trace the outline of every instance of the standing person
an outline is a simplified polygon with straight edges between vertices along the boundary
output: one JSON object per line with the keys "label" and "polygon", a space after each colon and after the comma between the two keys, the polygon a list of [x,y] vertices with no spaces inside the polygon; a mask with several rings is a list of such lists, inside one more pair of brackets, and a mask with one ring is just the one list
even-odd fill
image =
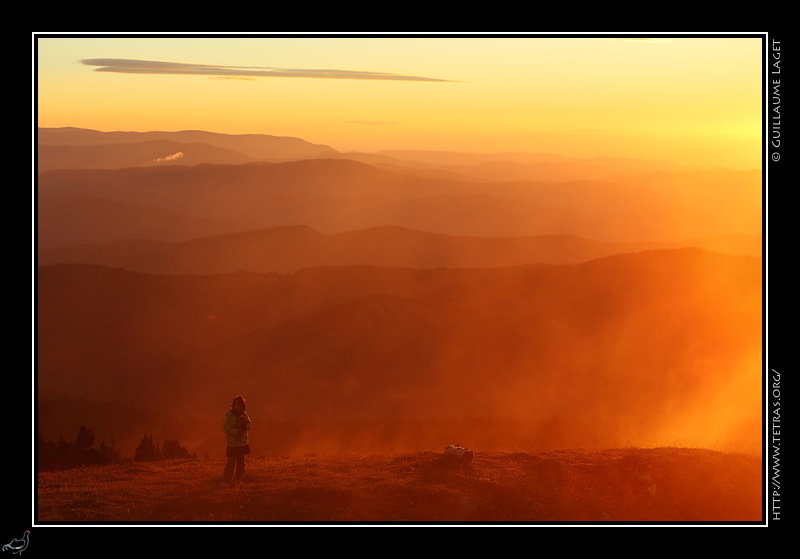
{"label": "standing person", "polygon": [[251,428],[251,422],[246,410],[246,400],[240,395],[233,399],[230,410],[225,415],[223,429],[226,434],[227,442],[226,454],[227,459],[222,482],[223,487],[229,485],[234,478],[240,483],[245,471],[245,457],[250,451],[248,432]]}

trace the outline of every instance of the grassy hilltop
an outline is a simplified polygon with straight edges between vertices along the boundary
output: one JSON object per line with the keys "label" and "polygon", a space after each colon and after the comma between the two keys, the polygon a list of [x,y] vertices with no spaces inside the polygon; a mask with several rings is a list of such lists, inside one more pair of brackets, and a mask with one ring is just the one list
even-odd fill
{"label": "grassy hilltop", "polygon": [[529,523],[616,522],[761,522],[761,461],[759,457],[700,449],[667,447],[594,450],[578,449],[531,453],[477,453],[470,464],[453,463],[438,452],[353,456],[251,457],[245,484],[220,488],[223,460],[177,460],[157,462],[130,462],[38,474],[36,521],[43,523],[219,523],[223,524],[338,523],[448,523],[471,522]]}

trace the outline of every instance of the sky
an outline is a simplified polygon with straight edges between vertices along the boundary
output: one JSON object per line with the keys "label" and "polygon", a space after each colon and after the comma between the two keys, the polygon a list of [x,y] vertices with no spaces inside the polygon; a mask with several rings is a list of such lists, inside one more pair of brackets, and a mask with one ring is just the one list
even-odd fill
{"label": "sky", "polygon": [[298,137],[343,151],[377,151],[385,149],[422,149],[489,153],[512,152],[544,152],[584,157],[605,156],[641,157],[695,165],[758,169],[761,165],[762,103],[762,37],[686,36],[666,38],[543,36],[345,36],[333,34],[322,37],[215,35],[197,38],[186,35],[123,37],[103,34],[54,36],[34,35],[35,115],[37,127],[78,127],[105,131],[200,130],[231,134],[263,134]]}

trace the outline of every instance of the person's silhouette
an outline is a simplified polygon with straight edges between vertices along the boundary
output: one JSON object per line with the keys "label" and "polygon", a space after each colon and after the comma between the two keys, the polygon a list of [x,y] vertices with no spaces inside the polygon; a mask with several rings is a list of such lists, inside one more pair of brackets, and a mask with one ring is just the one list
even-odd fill
{"label": "person's silhouette", "polygon": [[225,414],[223,429],[226,434],[227,443],[226,454],[227,460],[223,475],[222,485],[227,486],[235,479],[240,484],[245,472],[245,455],[250,453],[249,438],[248,433],[252,426],[251,421],[246,411],[246,402],[243,396],[239,395],[232,400],[231,409]]}

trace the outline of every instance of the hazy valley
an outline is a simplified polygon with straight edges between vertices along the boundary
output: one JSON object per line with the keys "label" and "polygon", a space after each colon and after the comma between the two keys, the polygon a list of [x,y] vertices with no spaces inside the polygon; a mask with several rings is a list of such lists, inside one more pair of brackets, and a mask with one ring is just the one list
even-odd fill
{"label": "hazy valley", "polygon": [[[159,439],[176,439],[201,456],[218,459],[223,451],[220,422],[233,394],[245,393],[254,423],[253,454],[264,457],[319,452],[418,452],[458,442],[482,452],[535,452],[571,448],[694,446],[759,454],[761,441],[762,279],[761,171],[688,168],[665,162],[606,158],[580,159],[548,154],[482,154],[400,151],[354,154],[292,138],[203,133],[105,133],[74,129],[39,129],[36,205],[36,333],[37,435],[46,441],[71,435],[84,424],[128,457],[145,432]],[[747,489],[756,492],[761,477],[748,470]]]}

